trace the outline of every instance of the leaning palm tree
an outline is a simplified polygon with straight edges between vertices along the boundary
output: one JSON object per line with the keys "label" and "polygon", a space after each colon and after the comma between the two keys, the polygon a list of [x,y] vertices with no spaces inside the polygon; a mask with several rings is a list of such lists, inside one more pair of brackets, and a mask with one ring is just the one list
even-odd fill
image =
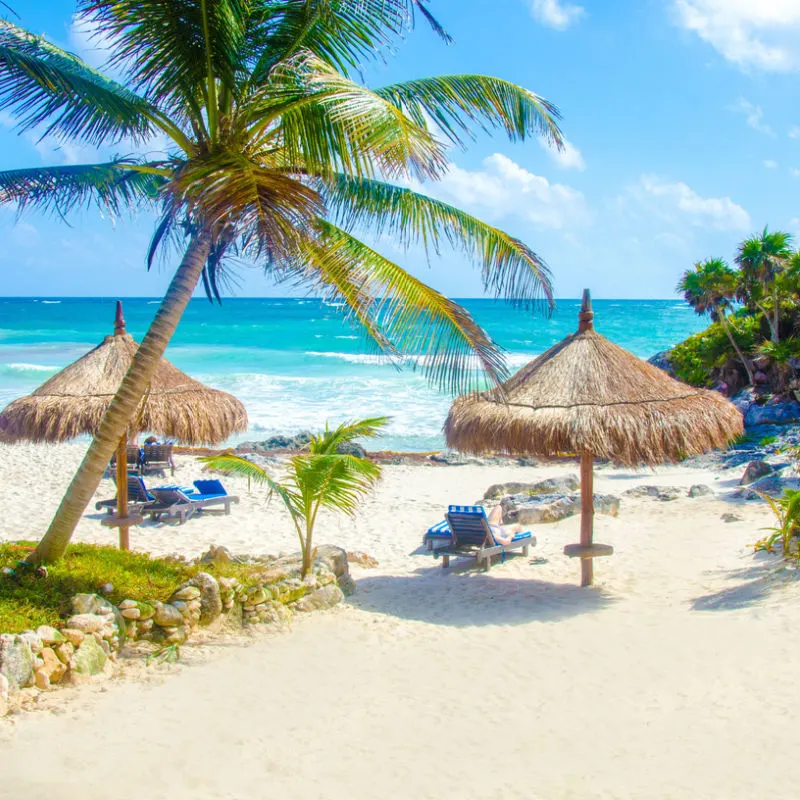
{"label": "leaning palm tree", "polygon": [[707,314],[722,327],[747,374],[750,386],[754,381],[754,372],[750,360],[744,355],[733,334],[727,314],[740,290],[740,275],[721,258],[713,258],[698,262],[691,269],[684,272],[676,290],[683,293],[685,299],[698,315]]}
{"label": "leaning palm tree", "polygon": [[770,328],[771,340],[777,344],[780,340],[779,330],[780,310],[778,278],[786,269],[792,256],[792,238],[790,234],[779,231],[770,232],[766,226],[762,233],[751,237],[743,241],[738,248],[735,260],[742,270],[745,281],[760,287],[764,294],[771,295],[773,306],[771,315],[766,310],[755,293],[751,292],[754,303],[764,314]]}
{"label": "leaning palm tree", "polygon": [[[131,366],[33,558],[48,561],[61,556],[117,444],[145,395],[148,383],[199,281],[216,300],[237,260],[261,264],[270,276],[301,284],[340,302],[389,357],[418,352],[425,373],[440,385],[457,392],[473,379],[469,366],[474,355],[487,380],[496,383],[505,375],[500,350],[463,308],[421,282],[358,237],[365,232],[390,235],[407,247],[420,245],[437,252],[442,244],[459,247],[478,263],[486,288],[516,303],[553,302],[547,267],[523,242],[447,204],[405,187],[441,177],[447,169],[447,147],[465,145],[476,130],[502,129],[513,141],[537,134],[562,147],[556,107],[531,92],[501,79],[474,75],[429,76],[370,90],[353,78],[362,62],[380,53],[412,24],[414,11],[421,11],[442,36],[447,36],[419,0],[184,0],[79,0],[79,16],[109,45],[112,79],[40,37],[0,20],[0,107],[15,116],[19,129],[105,148],[127,148],[129,154],[110,157],[100,163],[15,170],[0,173],[0,201],[66,215],[77,207],[96,206],[115,215],[143,205],[157,209],[158,218],[146,263],[179,244],[184,252],[165,296]],[[155,137],[168,143],[160,158],[141,157]]]}
{"label": "leaning palm tree", "polygon": [[288,510],[300,543],[302,558],[301,578],[310,571],[314,560],[313,533],[320,511],[324,509],[355,516],[361,500],[374,486],[381,474],[380,466],[367,458],[341,451],[359,439],[375,437],[386,423],[388,418],[380,417],[345,423],[332,430],[327,425],[323,433],[312,437],[304,452],[289,459],[283,480],[277,481],[263,468],[249,460],[231,453],[202,459],[209,468],[245,476],[250,481],[267,486],[270,497],[277,496]]}

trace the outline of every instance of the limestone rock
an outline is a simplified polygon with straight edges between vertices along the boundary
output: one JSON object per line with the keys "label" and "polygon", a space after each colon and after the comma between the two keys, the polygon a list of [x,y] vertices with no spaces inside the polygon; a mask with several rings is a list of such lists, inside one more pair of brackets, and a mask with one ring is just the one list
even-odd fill
{"label": "limestone rock", "polygon": [[208,625],[222,613],[222,603],[219,583],[213,576],[205,572],[200,572],[191,578],[190,583],[199,590],[200,606],[200,614],[199,621],[201,625]]}
{"label": "limestone rock", "polygon": [[[581,509],[581,499],[579,493],[569,495],[549,494],[537,496],[515,495],[502,501],[504,522],[525,525],[555,522],[580,513]],[[617,516],[619,512],[620,499],[614,495],[596,494],[593,497],[595,513]]]}
{"label": "limestone rock", "polygon": [[685,490],[680,487],[669,487],[646,485],[640,485],[627,490],[622,493],[629,497],[650,497],[663,502],[674,501],[685,494]]}
{"label": "limestone rock", "polygon": [[68,665],[76,649],[72,643],[68,641],[54,647],[53,650],[61,662]]}
{"label": "limestone rock", "polygon": [[122,616],[127,620],[137,620],[140,618],[141,614],[140,610],[135,607],[131,608],[126,608],[121,610]]}
{"label": "limestone rock", "polygon": [[106,622],[104,617],[96,614],[95,613],[77,613],[68,620],[68,629],[76,629],[85,633],[85,634],[92,633],[99,631],[105,626]]}
{"label": "limestone rock", "polygon": [[93,636],[87,636],[75,652],[70,662],[70,666],[71,670],[79,675],[96,675],[102,673],[107,659],[107,655],[97,642]]}
{"label": "limestone rock", "polygon": [[350,596],[355,593],[357,587],[354,579],[349,575],[344,575],[337,579],[337,584],[339,588],[345,596]]}
{"label": "limestone rock", "polygon": [[86,634],[80,630],[72,628],[65,628],[61,630],[61,632],[67,641],[77,648],[84,640]]}
{"label": "limestone rock", "polygon": [[302,597],[297,603],[295,607],[299,611],[305,612],[329,608],[339,603],[344,599],[344,595],[341,589],[332,583]]}
{"label": "limestone rock", "polygon": [[133,608],[137,608],[137,601],[130,599],[126,599],[119,603],[118,607],[121,612]]}
{"label": "limestone rock", "polygon": [[9,693],[9,682],[4,674],[0,673],[0,700],[7,701]]}
{"label": "limestone rock", "polygon": [[334,545],[324,544],[317,547],[316,554],[316,561],[325,565],[337,578],[349,573],[348,554],[343,548]]}
{"label": "limestone rock", "polygon": [[188,582],[177,589],[172,595],[170,599],[170,602],[177,600],[186,602],[200,597],[200,589]]}
{"label": "limestone rock", "polygon": [[46,691],[51,688],[49,676],[47,674],[42,668],[39,668],[34,671],[34,683],[37,688],[42,691]]}
{"label": "limestone rock", "polygon": [[67,641],[63,633],[57,629],[51,626],[40,626],[36,631],[44,646],[48,647],[55,644],[56,645]]}
{"label": "limestone rock", "polygon": [[800,405],[795,400],[786,398],[776,397],[765,405],[751,404],[744,413],[744,423],[746,428],[767,424],[786,424],[800,421]]}
{"label": "limestone rock", "polygon": [[48,684],[58,683],[66,673],[67,669],[66,664],[62,662],[51,648],[44,648],[41,653],[44,664],[38,671],[43,673],[47,676]]}
{"label": "limestone rock", "polygon": [[769,475],[774,471],[771,465],[764,461],[755,460],[749,462],[741,479],[739,485],[743,486],[752,484],[767,475]]}
{"label": "limestone rock", "polygon": [[10,685],[15,689],[31,686],[34,681],[34,656],[27,641],[11,634],[0,634],[0,672],[7,678]]}
{"label": "limestone rock", "polygon": [[356,564],[363,568],[375,568],[379,566],[378,560],[372,556],[366,553],[358,551],[348,551],[347,554],[348,564]]}
{"label": "limestone rock", "polygon": [[731,523],[741,521],[742,517],[734,513],[728,513],[723,513],[720,518],[723,522],[727,523]]}
{"label": "limestone rock", "polygon": [[579,480],[576,475],[570,474],[533,483],[510,482],[492,485],[484,494],[484,500],[491,500],[513,495],[521,495],[536,496],[554,494],[568,494],[576,492],[579,488]]}
{"label": "limestone rock", "polygon": [[38,654],[42,650],[43,644],[42,640],[34,631],[28,630],[29,631],[24,631],[18,634],[19,638],[27,642],[31,650],[34,655]]}
{"label": "limestone rock", "polygon": [[713,490],[708,486],[704,484],[698,484],[690,487],[688,494],[689,498],[694,498],[703,496],[712,495],[714,494]]}
{"label": "limestone rock", "polygon": [[153,618],[155,623],[165,628],[181,626],[183,622],[183,618],[179,611],[173,606],[169,604],[157,603],[155,606],[155,612]]}

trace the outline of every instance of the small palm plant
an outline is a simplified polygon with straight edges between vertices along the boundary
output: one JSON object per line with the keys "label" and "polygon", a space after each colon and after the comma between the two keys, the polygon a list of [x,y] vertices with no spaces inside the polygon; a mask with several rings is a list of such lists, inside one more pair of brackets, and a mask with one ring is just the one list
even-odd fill
{"label": "small palm plant", "polygon": [[343,424],[332,430],[327,425],[324,433],[312,437],[306,451],[289,459],[285,475],[281,481],[274,480],[262,467],[242,457],[228,454],[201,459],[211,468],[232,474],[244,475],[251,481],[268,486],[270,495],[279,497],[289,512],[300,542],[302,557],[302,577],[309,572],[314,562],[313,532],[320,511],[324,508],[355,516],[361,499],[374,487],[381,474],[380,466],[365,458],[341,451],[357,439],[375,437],[388,420],[384,417],[377,417]]}
{"label": "small palm plant", "polygon": [[793,555],[798,558],[797,552],[792,553],[792,541],[800,532],[800,490],[785,489],[782,498],[773,498],[763,493],[759,493],[769,504],[777,520],[777,525],[764,529],[770,531],[770,535],[759,540],[754,546],[756,551],[763,550],[771,553],[776,542],[780,541],[784,558],[788,558]]}

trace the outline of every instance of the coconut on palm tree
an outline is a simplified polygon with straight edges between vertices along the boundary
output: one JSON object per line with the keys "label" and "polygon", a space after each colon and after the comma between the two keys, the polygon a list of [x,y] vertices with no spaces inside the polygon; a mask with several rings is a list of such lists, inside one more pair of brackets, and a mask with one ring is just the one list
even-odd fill
{"label": "coconut on palm tree", "polygon": [[380,466],[366,458],[340,451],[358,439],[375,437],[388,420],[382,417],[344,423],[332,430],[327,426],[322,434],[313,436],[304,453],[288,459],[284,478],[278,482],[265,469],[245,458],[231,454],[200,459],[210,468],[245,476],[253,482],[267,486],[270,496],[278,496],[287,509],[299,539],[302,557],[302,578],[310,571],[314,559],[313,534],[320,511],[324,509],[354,516],[361,500],[374,486],[381,474]]}
{"label": "coconut on palm tree", "polygon": [[[766,226],[762,233],[746,239],[739,245],[735,259],[742,271],[745,286],[748,284],[760,291],[749,291],[750,299],[764,314],[769,326],[772,342],[776,344],[780,341],[779,323],[780,319],[779,278],[789,265],[792,255],[792,238],[789,233],[778,231],[770,232]],[[772,298],[772,311],[771,315],[764,306],[762,293]]]}
{"label": "coconut on palm tree", "polygon": [[[395,184],[438,179],[447,169],[447,146],[463,146],[475,130],[501,129],[514,141],[538,134],[561,147],[556,108],[536,94],[501,79],[476,75],[429,76],[371,90],[353,78],[362,63],[386,50],[420,12],[446,37],[421,0],[149,0],[79,0],[79,16],[111,50],[107,66],[118,81],[89,67],[79,57],[0,19],[0,109],[13,114],[20,132],[31,131],[104,149],[123,148],[130,154],[110,157],[100,163],[13,170],[0,173],[0,201],[66,215],[75,208],[96,206],[115,215],[143,206],[156,209],[158,218],[147,262],[171,244],[183,247],[183,256],[147,334],[49,528],[33,557],[48,561],[61,556],[121,436],[136,413],[150,379],[199,281],[216,299],[235,259],[260,264],[270,276],[303,284],[340,302],[386,354],[421,353],[423,369],[439,384],[455,391],[465,387],[472,355],[493,384],[505,377],[501,351],[464,309],[414,277],[359,238],[366,231],[389,234],[407,247],[420,244],[437,252],[442,242],[463,250],[480,267],[486,288],[517,303],[552,299],[548,271],[542,260],[523,242],[447,204]],[[157,159],[140,155],[157,136],[163,153]]]}
{"label": "coconut on palm tree", "polygon": [[751,362],[743,353],[733,334],[727,314],[740,291],[740,275],[721,258],[713,258],[698,262],[691,269],[684,272],[676,290],[683,293],[685,299],[698,315],[707,314],[722,327],[747,374],[749,385],[754,383],[754,372]]}

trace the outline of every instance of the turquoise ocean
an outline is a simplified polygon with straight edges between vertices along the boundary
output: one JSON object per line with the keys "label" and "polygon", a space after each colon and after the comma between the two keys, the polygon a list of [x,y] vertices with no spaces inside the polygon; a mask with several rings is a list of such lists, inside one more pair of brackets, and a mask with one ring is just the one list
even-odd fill
{"label": "turquoise ocean", "polygon": [[[289,434],[367,415],[391,416],[386,435],[371,448],[404,451],[437,450],[445,446],[441,430],[452,397],[429,384],[421,374],[408,367],[399,370],[368,346],[363,335],[343,318],[342,309],[315,299],[227,299],[218,307],[198,298],[192,300],[165,355],[176,366],[208,385],[235,394],[247,408],[251,429],[236,440],[264,438],[273,433]],[[55,372],[81,356],[113,330],[114,298],[0,298],[0,407],[34,389]],[[598,300],[594,302],[596,330],[644,359],[702,329],[705,323],[677,298],[673,300]],[[561,300],[552,316],[520,311],[493,300],[460,300],[506,352],[509,368],[516,369],[576,329],[579,300]],[[156,299],[131,298],[123,300],[128,332],[140,341],[161,301]]]}

